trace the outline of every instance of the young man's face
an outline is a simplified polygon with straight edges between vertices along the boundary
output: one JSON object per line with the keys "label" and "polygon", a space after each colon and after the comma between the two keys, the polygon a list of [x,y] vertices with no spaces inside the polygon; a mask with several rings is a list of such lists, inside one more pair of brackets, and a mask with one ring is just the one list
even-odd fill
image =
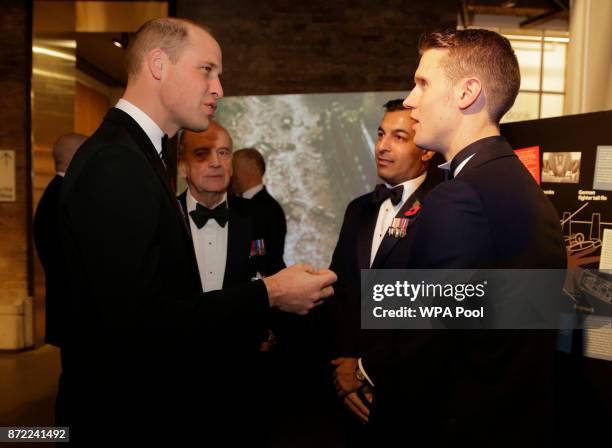
{"label": "young man's face", "polygon": [[429,151],[425,151],[417,147],[413,139],[414,133],[412,127],[415,122],[411,117],[411,110],[399,110],[385,113],[378,129],[378,137],[375,147],[378,176],[391,185],[396,185],[419,176],[426,170],[425,162],[434,154]]}
{"label": "young man's face", "polygon": [[214,122],[206,132],[198,133],[186,132],[181,143],[183,147],[183,151],[179,161],[179,168],[181,175],[185,177],[190,188],[200,194],[207,193],[222,193],[227,191],[232,174],[232,140],[225,130]]}
{"label": "young man's face", "polygon": [[421,59],[415,75],[415,86],[409,95],[404,101],[404,106],[412,110],[412,117],[416,122],[412,127],[415,133],[414,142],[420,147],[439,152],[444,154],[449,147],[453,132],[456,128],[455,112],[453,104],[453,87],[444,70],[442,64],[448,56],[448,50],[431,49],[424,52]]}
{"label": "young man's face", "polygon": [[169,63],[164,70],[163,84],[160,92],[162,105],[168,110],[173,125],[198,132],[207,129],[216,109],[217,99],[223,97],[223,91],[220,81],[220,76],[222,69],[222,62],[221,49],[213,37],[205,31],[195,27],[189,27],[189,42],[181,52],[175,64]]}

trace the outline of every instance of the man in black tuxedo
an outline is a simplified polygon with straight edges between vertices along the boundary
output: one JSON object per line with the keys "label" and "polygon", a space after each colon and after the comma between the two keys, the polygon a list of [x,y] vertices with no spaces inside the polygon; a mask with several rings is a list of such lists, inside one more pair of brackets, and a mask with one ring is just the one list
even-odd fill
{"label": "man in black tuxedo", "polygon": [[[428,175],[428,165],[434,153],[417,147],[414,142],[413,121],[410,110],[404,108],[401,99],[388,101],[384,106],[386,111],[378,128],[378,136],[375,148],[377,174],[384,182],[373,191],[355,199],[348,205],[337,244],[330,267],[338,276],[334,301],[326,304],[332,316],[336,345],[336,376],[348,371],[352,376],[357,368],[361,375],[368,375],[357,360],[369,352],[376,352],[379,346],[389,344],[390,332],[361,330],[360,315],[360,285],[361,269],[399,269],[407,267],[408,240],[405,233],[393,235],[390,229],[406,224],[407,232],[411,232],[411,218],[404,216],[408,211],[418,209],[429,191],[436,183],[436,175]],[[369,386],[363,395],[352,392],[342,397],[345,404],[363,423],[367,423],[372,395]],[[350,425],[348,437],[352,444],[367,444],[365,430],[356,425]]]}
{"label": "man in black tuxedo", "polygon": [[265,237],[266,250],[275,258],[283,258],[287,227],[285,213],[277,200],[270,195],[263,182],[263,178],[266,168],[264,159],[260,152],[254,148],[244,148],[234,152],[234,170],[232,180],[232,188],[235,194],[252,201],[254,212],[261,218],[260,222],[264,223],[263,230]]}
{"label": "man in black tuxedo", "polygon": [[[412,110],[416,145],[441,153],[448,162],[444,165],[450,179],[433,189],[427,197],[412,229],[407,267],[417,269],[514,269],[565,269],[565,253],[558,215],[537,184],[499,133],[499,121],[512,105],[519,89],[520,75],[516,57],[507,39],[491,31],[469,29],[427,34],[420,42],[421,59],[415,77],[416,85],[403,104]],[[395,331],[382,364],[363,356],[362,364],[377,389],[370,420],[379,438],[392,446],[409,441],[440,445],[461,444],[481,446],[541,446],[552,444],[552,392],[555,340],[555,332],[506,330],[450,331],[433,330],[429,331]],[[363,381],[348,375],[341,379],[345,393],[359,388]]]}
{"label": "man in black tuxedo", "polygon": [[[178,166],[180,174],[186,179],[188,187],[178,198],[192,238],[203,291],[207,292],[243,284],[257,277],[272,275],[286,267],[281,257],[274,258],[266,251],[265,242],[261,230],[264,225],[258,225],[257,218],[248,200],[227,193],[232,173],[232,140],[227,130],[211,119],[209,128],[203,132],[184,131],[181,135]],[[247,362],[253,370],[247,381],[253,386],[245,390],[243,397],[245,403],[258,403],[253,412],[253,422],[257,416],[262,419],[258,427],[265,433],[264,409],[269,411],[265,397],[272,392],[270,385],[266,383],[266,357],[259,351],[267,351],[273,340],[273,333],[267,328],[263,329],[258,340],[243,333],[246,327],[234,335],[235,353],[241,354],[226,361],[226,368],[232,367],[237,370]]]}
{"label": "man in black tuxedo", "polygon": [[[169,185],[163,160],[167,158],[166,136],[173,136],[180,128],[205,131],[223,93],[219,78],[222,68],[221,51],[215,39],[204,28],[184,20],[169,18],[149,21],[138,30],[127,52],[128,84],[123,97],[108,113],[99,129],[85,142],[73,160],[66,175],[60,201],[60,227],[71,287],[71,323],[66,344],[66,371],[69,378],[68,399],[71,421],[71,436],[74,440],[127,438],[132,439],[225,439],[225,444],[237,444],[239,439],[249,437],[252,418],[241,402],[250,365],[239,371],[226,367],[226,360],[238,355],[232,352],[235,333],[257,339],[266,325],[270,307],[303,314],[333,292],[330,286],[336,275],[304,265],[293,266],[267,278],[203,294],[192,240],[174,192]],[[107,431],[100,428],[105,422],[113,425]],[[234,430],[237,423],[244,431]]]}
{"label": "man in black tuxedo", "polygon": [[62,347],[63,335],[66,326],[64,322],[66,318],[64,309],[67,299],[63,274],[63,262],[61,254],[60,235],[58,224],[58,214],[60,195],[64,177],[67,169],[76,151],[88,137],[80,134],[72,133],[61,136],[55,143],[52,152],[56,174],[46,188],[43,193],[38,204],[33,223],[33,237],[37,252],[45,273],[45,342],[58,347]]}
{"label": "man in black tuxedo", "polygon": [[[232,173],[233,143],[228,131],[215,121],[211,120],[209,128],[203,132],[184,131],[181,136],[179,151],[179,171],[188,184],[187,190],[178,196],[192,238],[203,290],[207,292],[242,284],[258,277],[272,275],[286,267],[281,256],[275,256],[267,251],[263,231],[265,223],[259,223],[259,219],[248,200],[227,193]],[[267,348],[267,339],[272,336],[267,329],[260,340],[251,343],[260,342]]]}
{"label": "man in black tuxedo", "polygon": [[262,234],[262,224],[258,224],[254,209],[249,201],[227,193],[232,173],[232,140],[227,130],[213,120],[206,131],[197,133],[188,131],[182,133],[179,156],[179,172],[187,179],[188,189],[178,197],[188,222],[194,245],[204,292],[219,289],[246,282],[259,275],[264,276],[272,275],[285,267],[282,257],[267,251],[267,242]]}

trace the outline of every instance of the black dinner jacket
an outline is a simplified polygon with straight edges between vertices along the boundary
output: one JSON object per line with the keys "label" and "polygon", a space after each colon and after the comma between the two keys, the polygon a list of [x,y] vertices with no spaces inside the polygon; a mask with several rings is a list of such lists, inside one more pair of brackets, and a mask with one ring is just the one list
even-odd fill
{"label": "black dinner jacket", "polygon": [[33,237],[37,252],[45,273],[45,342],[60,347],[63,341],[66,324],[66,309],[67,296],[63,279],[63,261],[58,223],[58,215],[60,195],[63,182],[63,176],[56,175],[47,186],[38,204],[33,223]]}
{"label": "black dinner jacket", "polygon": [[[265,255],[250,257],[251,243],[256,240],[264,239],[264,244],[268,243],[261,233],[261,226],[257,225],[256,219],[253,215],[253,211],[249,200],[230,195],[227,196],[228,212],[228,236],[226,264],[224,274],[223,289],[249,281],[256,276],[257,272],[264,276],[272,275],[285,267],[281,256],[274,258],[274,254],[269,252],[267,246]],[[183,210],[189,231],[191,231],[190,218],[187,210],[186,197],[186,191],[177,197]]]}
{"label": "black dinner jacket", "polygon": [[[370,262],[372,242],[380,206],[372,203],[373,191],[353,200],[347,207],[336,247],[333,254],[330,269],[338,274],[338,280],[334,287],[334,299],[328,302],[332,323],[335,344],[335,352],[332,356],[360,357],[369,350],[375,350],[378,345],[384,345],[388,343],[385,338],[389,335],[389,331],[361,330],[360,312],[361,308],[360,296],[361,269],[402,269],[408,267],[408,252],[410,241],[409,235],[412,231],[413,219],[409,221],[406,237],[398,238],[386,234],[370,267]],[[425,180],[406,201],[395,217],[405,217],[404,213],[416,204],[423,204],[428,193],[437,183],[429,174]]]}
{"label": "black dinner jacket", "polygon": [[257,219],[257,225],[266,242],[266,249],[273,260],[283,259],[284,253],[285,240],[287,231],[286,217],[281,205],[272,197],[265,187],[250,199],[253,208],[253,212]]}
{"label": "black dinner jacket", "polygon": [[[397,331],[388,349],[386,363],[372,363],[365,357],[362,362],[377,386],[371,421],[381,434],[387,434],[391,445],[398,442],[388,430],[401,422],[410,422],[414,439],[442,445],[459,442],[480,446],[489,445],[493,439],[498,446],[515,446],[527,441],[532,446],[545,446],[552,443],[554,360],[556,331],[468,330]],[[564,269],[567,264],[558,213],[503,138],[498,136],[481,139],[463,150],[476,152],[455,178],[439,185],[430,192],[414,224],[407,267],[413,269],[465,268],[528,269]],[[528,289],[538,285],[517,285]]]}
{"label": "black dinner jacket", "polygon": [[[170,187],[161,159],[147,135],[129,115],[112,107],[94,134],[81,147],[73,159],[65,177],[60,202],[60,229],[70,288],[70,331],[67,341],[65,372],[69,378],[68,405],[72,414],[71,437],[84,439],[91,430],[97,439],[106,437],[99,430],[99,422],[111,418],[118,430],[137,427],[140,423],[156,429],[155,433],[130,432],[124,436],[138,439],[170,437],[175,423],[204,425],[207,432],[222,431],[232,415],[229,403],[240,396],[244,382],[238,380],[230,389],[221,385],[234,382],[232,368],[225,372],[223,358],[234,356],[240,341],[259,336],[265,327],[269,309],[265,285],[261,281],[249,282],[224,290],[202,293],[192,241],[174,192]],[[214,414],[197,412],[202,406],[216,410]]]}

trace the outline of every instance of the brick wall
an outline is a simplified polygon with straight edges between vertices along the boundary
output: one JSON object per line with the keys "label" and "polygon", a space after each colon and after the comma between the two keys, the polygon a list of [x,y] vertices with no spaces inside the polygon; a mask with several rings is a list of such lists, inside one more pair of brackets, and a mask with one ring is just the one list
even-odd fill
{"label": "brick wall", "polygon": [[311,0],[307,2],[288,0],[265,1],[229,0],[223,2],[208,0],[176,0],[177,16],[192,19],[209,27],[220,42],[223,52],[225,94],[229,96],[266,94],[402,90],[410,89],[417,60],[417,44],[419,35],[427,30],[456,26],[457,4],[456,0],[403,0],[387,1]]}
{"label": "brick wall", "polygon": [[29,216],[28,169],[25,152],[29,149],[26,136],[29,132],[29,113],[27,109],[29,98],[28,86],[30,57],[31,59],[29,16],[26,0],[4,0],[2,4],[2,12],[0,16],[0,27],[5,45],[0,46],[0,90],[2,94],[2,107],[0,107],[0,149],[7,149],[16,151],[16,202],[0,202],[0,297],[24,297],[28,295],[28,253],[29,249],[28,222]]}

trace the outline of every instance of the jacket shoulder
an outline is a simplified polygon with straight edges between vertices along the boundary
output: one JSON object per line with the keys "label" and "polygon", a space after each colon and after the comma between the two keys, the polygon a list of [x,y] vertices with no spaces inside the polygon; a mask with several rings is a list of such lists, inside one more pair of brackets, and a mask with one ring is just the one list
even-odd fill
{"label": "jacket shoulder", "polygon": [[241,215],[248,216],[255,216],[255,211],[254,204],[251,203],[251,200],[235,196],[235,195],[228,194],[227,198],[228,206],[231,210]]}
{"label": "jacket shoulder", "polygon": [[373,194],[372,192],[368,192],[368,193],[362,195],[358,197],[351,200],[347,206],[346,211],[357,209],[367,205],[371,203]]}

